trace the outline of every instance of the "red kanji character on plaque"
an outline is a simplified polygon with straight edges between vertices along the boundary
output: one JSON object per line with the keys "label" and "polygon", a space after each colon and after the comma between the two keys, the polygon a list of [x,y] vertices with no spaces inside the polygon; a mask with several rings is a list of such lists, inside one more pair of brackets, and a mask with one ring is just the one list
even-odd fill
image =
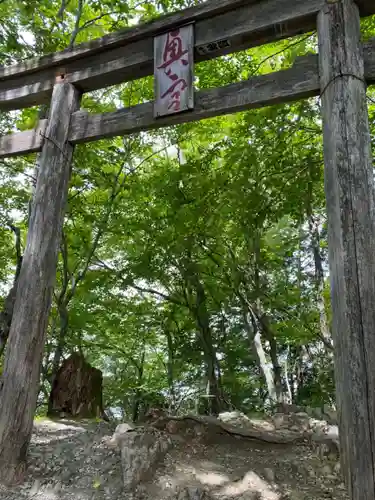
{"label": "red kanji character on plaque", "polygon": [[192,26],[188,26],[178,29],[176,29],[157,38],[157,45],[155,45],[155,57],[157,61],[155,67],[155,75],[157,79],[156,88],[157,92],[155,108],[155,116],[159,116],[173,112],[178,112],[184,109],[188,109],[191,99],[189,96],[190,68],[192,52]]}
{"label": "red kanji character on plaque", "polygon": [[167,34],[167,40],[165,44],[163,55],[163,63],[157,68],[160,69],[167,68],[171,64],[177,61],[181,61],[182,64],[186,66],[188,64],[188,60],[189,59],[182,57],[188,53],[188,50],[183,50],[182,41],[179,35],[179,28]]}
{"label": "red kanji character on plaque", "polygon": [[172,94],[171,93],[171,98],[173,99],[168,106],[168,109],[174,109],[174,111],[180,111],[181,102],[180,100],[181,96],[180,91],[177,91]]}
{"label": "red kanji character on plaque", "polygon": [[[172,102],[168,105],[168,109],[170,109],[174,106],[174,111],[179,111],[180,109],[180,101],[181,91],[183,91],[187,86],[185,79],[181,78],[179,79],[178,79],[162,94],[161,98],[163,98],[167,97],[167,95],[171,94]],[[181,84],[181,86],[180,90],[175,91],[176,87],[180,84]]]}

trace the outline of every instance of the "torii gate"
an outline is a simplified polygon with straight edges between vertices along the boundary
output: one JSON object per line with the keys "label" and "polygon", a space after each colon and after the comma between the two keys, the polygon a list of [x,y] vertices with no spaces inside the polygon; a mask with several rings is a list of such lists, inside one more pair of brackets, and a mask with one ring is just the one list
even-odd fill
{"label": "torii gate", "polygon": [[[375,83],[375,39],[363,45],[360,41],[360,17],[375,14],[375,0],[225,0],[213,0],[149,23],[115,33],[68,50],[0,69],[0,111],[50,103],[50,119],[41,121],[35,130],[0,137],[0,158],[41,151],[40,166],[5,364],[0,412],[0,469],[6,470],[8,477],[16,474],[16,460],[23,460],[32,429],[33,413],[36,403],[40,366],[56,269],[58,245],[63,222],[74,144],[181,123],[258,107],[320,95],[322,100],[325,170],[325,184],[329,229],[329,253],[337,393],[340,427],[341,457],[347,485],[352,500],[375,500],[375,245],[373,172],[366,98],[366,83]],[[108,113],[94,114],[79,110],[80,94],[152,74],[159,38],[162,33],[175,33],[184,26],[193,23],[195,32],[187,51],[198,62],[317,29],[319,41],[319,54],[303,57],[290,69],[252,78],[242,82],[193,94],[190,84],[183,114],[148,103]]]}

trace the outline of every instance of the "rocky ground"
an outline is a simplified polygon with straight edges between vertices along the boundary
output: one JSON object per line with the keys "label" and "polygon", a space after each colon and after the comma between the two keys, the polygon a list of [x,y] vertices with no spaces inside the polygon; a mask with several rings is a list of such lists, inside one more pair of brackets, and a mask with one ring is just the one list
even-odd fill
{"label": "rocky ground", "polygon": [[[219,426],[213,420],[205,422],[193,419],[175,420],[163,419],[139,429],[124,426],[113,436],[114,427],[106,423],[43,420],[36,422],[31,446],[28,474],[24,484],[13,488],[0,487],[0,500],[21,500],[25,499],[44,500],[211,500],[300,500],[347,499],[341,477],[337,455],[324,439],[312,440],[312,436],[323,429],[325,435],[333,430],[326,423],[311,419],[306,415],[276,415],[271,419],[249,419],[239,414],[227,414],[222,417]],[[259,433],[261,440],[247,437],[241,434]],[[266,442],[271,437],[285,442],[279,444]],[[138,476],[133,474],[143,468],[147,473]],[[153,463],[147,463],[151,450],[153,454]]]}
{"label": "rocky ground", "polygon": [[0,500],[21,500],[25,499],[42,500],[95,500],[108,499],[115,500],[122,499],[122,481],[120,453],[118,449],[107,446],[108,436],[112,436],[113,430],[107,423],[79,422],[69,422],[44,420],[35,422],[34,431],[30,448],[29,468],[25,483],[19,487],[8,489],[0,486]]}

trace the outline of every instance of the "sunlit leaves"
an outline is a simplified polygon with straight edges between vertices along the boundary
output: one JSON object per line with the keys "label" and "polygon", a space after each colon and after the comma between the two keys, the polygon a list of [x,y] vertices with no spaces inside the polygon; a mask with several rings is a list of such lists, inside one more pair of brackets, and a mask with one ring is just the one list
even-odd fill
{"label": "sunlit leaves", "polygon": [[[64,356],[77,349],[104,372],[106,405],[122,407],[130,418],[136,397],[141,397],[144,404],[178,400],[183,410],[194,408],[196,395],[205,390],[203,349],[196,316],[196,304],[191,275],[198,278],[204,290],[214,346],[218,354],[224,393],[231,403],[241,409],[261,408],[267,395],[263,377],[244,320],[243,299],[266,314],[276,338],[279,358],[298,368],[304,348],[319,352],[319,313],[315,299],[315,272],[307,216],[308,208],[319,222],[321,254],[326,267],[326,228],[324,210],[323,162],[319,101],[314,99],[237,114],[79,146],[75,149],[70,186],[48,340],[49,357],[44,358],[47,368],[60,335],[58,308],[64,298],[69,315],[68,331],[64,340]],[[128,2],[113,0],[8,1],[0,3],[0,63],[8,63],[62,49],[193,4],[188,1]],[[291,66],[297,57],[316,50],[315,33],[258,47],[196,65],[196,89],[206,89],[229,84]],[[0,277],[5,286],[12,281],[14,269],[14,238],[6,223],[17,217],[24,245],[35,155],[1,163],[0,218]],[[153,81],[150,77],[84,95],[82,108],[98,114],[153,100]],[[298,397],[304,401],[332,397],[330,357],[314,353],[316,363]],[[32,108],[16,113],[3,114],[0,118],[1,132],[33,128],[40,110]],[[375,96],[371,87],[368,91],[372,138],[375,134]],[[362,22],[366,39],[375,34],[373,17]],[[323,299],[330,322],[329,286],[325,281]],[[263,343],[269,360],[269,344]]]}

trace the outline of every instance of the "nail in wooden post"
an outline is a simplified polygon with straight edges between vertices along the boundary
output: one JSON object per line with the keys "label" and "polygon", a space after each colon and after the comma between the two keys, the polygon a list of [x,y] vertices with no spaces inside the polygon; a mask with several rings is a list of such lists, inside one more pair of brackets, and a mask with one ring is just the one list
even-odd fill
{"label": "nail in wooden post", "polygon": [[329,257],[335,352],[335,367],[342,467],[351,500],[375,500],[375,255],[373,172],[364,73],[364,64],[360,36],[360,19],[358,9],[353,0],[330,0],[319,14],[318,21],[320,73],[324,135],[325,185],[329,230]]}
{"label": "nail in wooden post", "polygon": [[39,389],[40,369],[56,272],[57,258],[67,196],[73,147],[67,140],[71,114],[79,108],[80,94],[70,83],[57,83],[54,88],[52,97],[49,122],[45,132],[44,142],[39,163],[39,172],[33,201],[27,241],[18,287],[12,322],[5,359],[5,364],[2,381],[0,413],[0,482],[11,483],[22,478],[25,467],[25,460],[28,446],[31,436],[34,415]]}

